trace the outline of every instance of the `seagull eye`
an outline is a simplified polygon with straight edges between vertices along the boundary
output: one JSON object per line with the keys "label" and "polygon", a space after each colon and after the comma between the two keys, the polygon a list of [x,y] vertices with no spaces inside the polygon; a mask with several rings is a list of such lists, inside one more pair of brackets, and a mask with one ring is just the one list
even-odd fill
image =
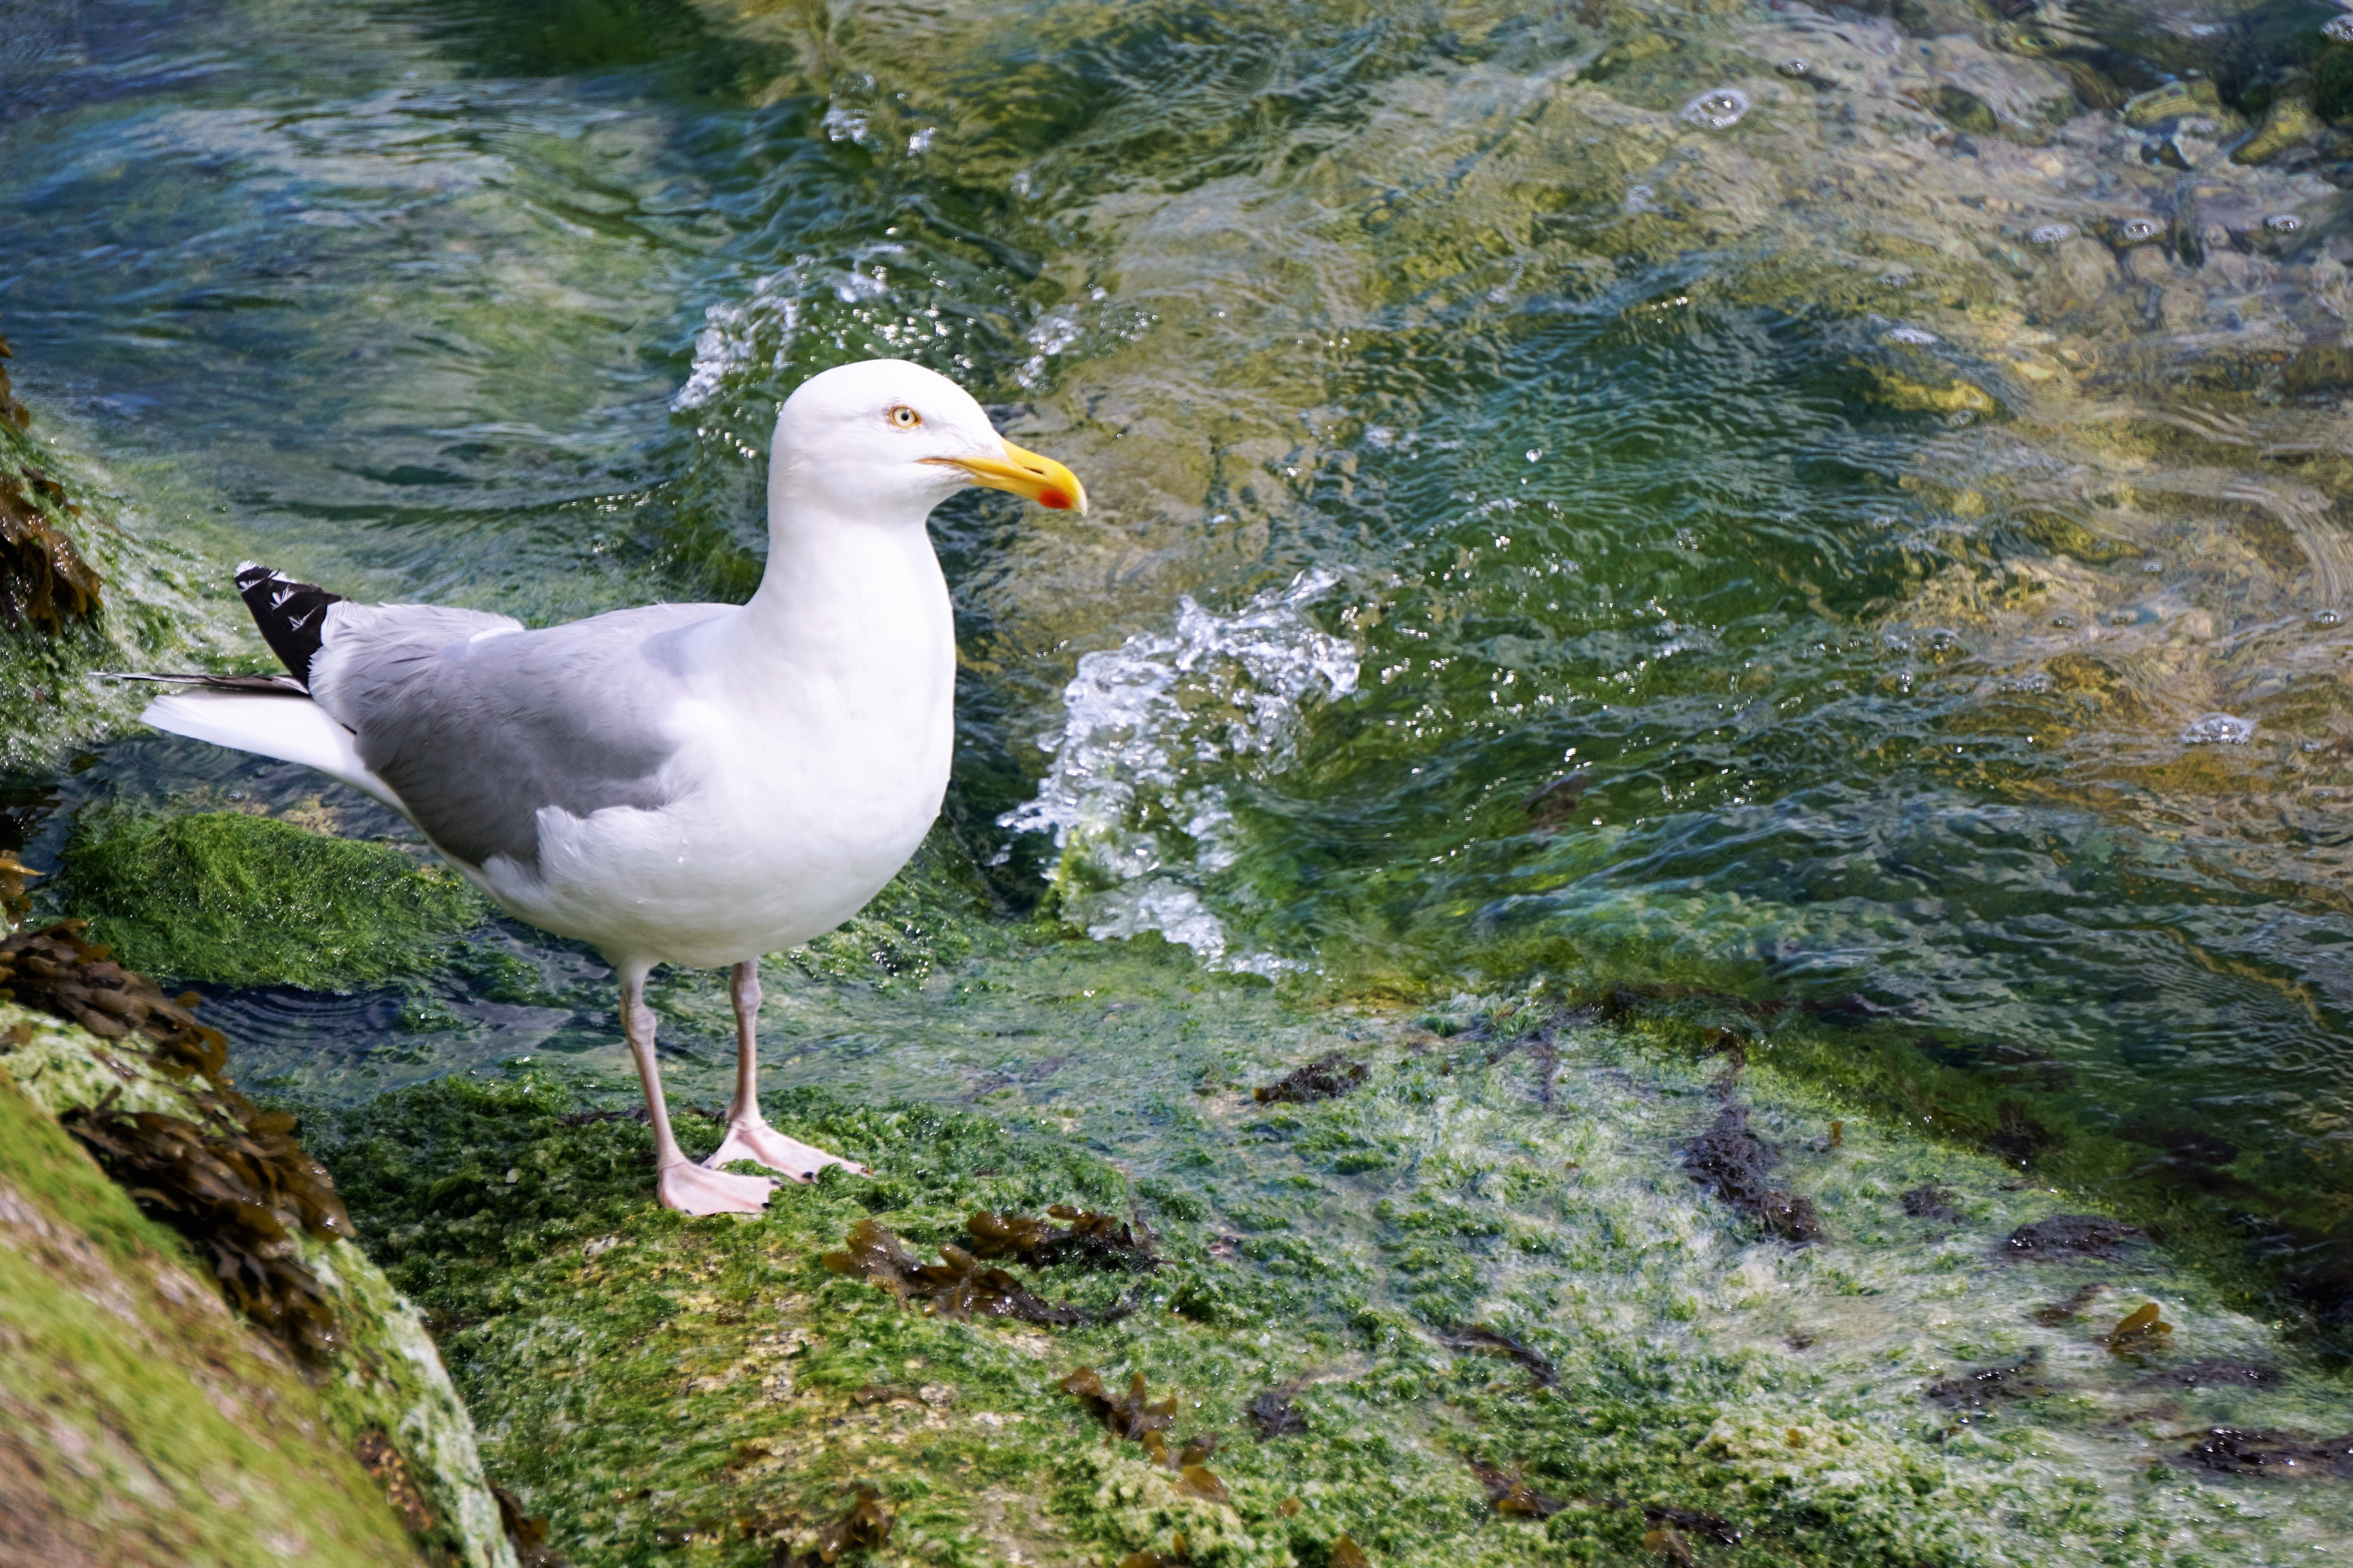
{"label": "seagull eye", "polygon": [[894,426],[902,429],[913,429],[920,426],[922,423],[921,416],[910,406],[900,405],[892,407],[888,413],[888,417]]}

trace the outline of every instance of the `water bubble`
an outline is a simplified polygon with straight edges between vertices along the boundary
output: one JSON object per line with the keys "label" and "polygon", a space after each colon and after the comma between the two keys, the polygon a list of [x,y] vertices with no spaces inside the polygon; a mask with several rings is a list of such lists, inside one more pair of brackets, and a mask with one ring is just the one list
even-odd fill
{"label": "water bubble", "polygon": [[2292,234],[2300,230],[2304,226],[2304,220],[2300,216],[2290,213],[2270,215],[2263,221],[2264,227],[2272,233],[2282,235]]}
{"label": "water bubble", "polygon": [[2339,16],[2322,25],[2319,30],[2324,37],[2335,42],[2353,42],[2353,16]]}
{"label": "water bubble", "polygon": [[1810,62],[1802,58],[1791,58],[1781,62],[1777,68],[1781,74],[1793,79],[1805,77],[1810,69]]}
{"label": "water bubble", "polygon": [[2054,628],[2063,630],[2073,629],[2077,624],[2075,617],[2069,615],[2062,614],[2052,618],[2050,625]]}
{"label": "water bubble", "polygon": [[2161,225],[2147,216],[2126,219],[2120,226],[2121,237],[2129,243],[2137,244],[2147,242],[2158,237],[2161,232]]}
{"label": "water bubble", "polygon": [[1936,335],[1921,329],[1908,326],[1896,328],[1888,333],[1886,341],[1894,343],[1915,346],[1925,346],[1936,344],[1939,340]]}
{"label": "water bubble", "polygon": [[2312,613],[2310,619],[2315,626],[2325,627],[2332,626],[2341,624],[2343,617],[2340,613],[2333,609],[2322,608]]}
{"label": "water bubble", "polygon": [[2028,237],[2034,244],[2045,247],[2055,247],[2074,237],[2077,231],[2073,225],[2062,222],[2039,226],[2029,232]]}
{"label": "water bubble", "polygon": [[1542,448],[1530,448],[1525,451],[1525,460],[1532,464],[1538,462],[1542,456]]}
{"label": "water bubble", "polygon": [[2256,728],[2254,721],[2220,712],[2211,712],[2198,718],[2183,730],[2179,738],[2185,743],[2245,744],[2252,739]]}
{"label": "water bubble", "polygon": [[1954,429],[1967,428],[1975,422],[1977,416],[1973,411],[1966,409],[1954,410],[1947,416],[1945,422],[1947,426]]}
{"label": "water bubble", "polygon": [[1687,103],[1680,112],[1679,118],[1689,123],[1712,129],[1726,129],[1737,123],[1750,110],[1751,103],[1746,93],[1736,88],[1723,87],[1703,94]]}

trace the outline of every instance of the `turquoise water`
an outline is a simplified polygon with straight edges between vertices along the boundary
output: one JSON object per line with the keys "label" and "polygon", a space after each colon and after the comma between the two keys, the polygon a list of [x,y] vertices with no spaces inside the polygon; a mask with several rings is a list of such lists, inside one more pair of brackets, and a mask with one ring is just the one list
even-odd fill
{"label": "turquoise water", "polygon": [[[2326,355],[2350,313],[2335,140],[2252,167],[2218,153],[2282,88],[2348,69],[2313,6],[2052,12],[2022,21],[1957,4],[1879,17],[1760,6],[1665,19],[1609,5],[955,5],[935,11],[629,4],[288,5],[28,5],[0,55],[0,204],[16,236],[0,282],[19,390],[175,544],[216,563],[217,624],[237,626],[226,569],[248,553],[346,592],[562,617],[652,598],[743,595],[757,578],[763,450],[776,401],[811,370],[869,353],[906,353],[964,378],[1023,442],[1071,463],[1099,503],[1085,520],[966,496],[937,518],[965,657],[953,841],[1008,915],[1038,902],[1105,942],[1161,934],[1201,963],[1319,994],[1423,996],[1545,976],[1572,994],[1644,985],[1684,1009],[1907,1028],[1935,1058],[2124,1131],[2164,1179],[2249,1212],[2257,1251],[2327,1257],[2353,1185],[2344,809],[2353,777],[2348,428]],[[463,972],[348,998],[261,991],[216,996],[255,1072],[346,1092],[523,1051],[613,1047],[593,961],[512,929],[496,942],[545,975],[521,1001]],[[105,795],[314,812],[360,836],[406,830],[295,771],[129,731],[9,781],[18,834],[52,864],[82,803]],[[2117,106],[2189,69],[2213,69],[2226,96],[2171,120]]]}

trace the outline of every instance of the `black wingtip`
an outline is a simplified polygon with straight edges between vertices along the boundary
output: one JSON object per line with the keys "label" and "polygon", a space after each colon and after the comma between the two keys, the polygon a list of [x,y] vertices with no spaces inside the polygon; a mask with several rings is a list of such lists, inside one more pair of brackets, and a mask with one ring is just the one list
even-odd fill
{"label": "black wingtip", "polygon": [[327,607],[345,598],[311,584],[297,583],[281,573],[250,561],[238,566],[235,581],[267,644],[295,678],[308,684],[312,659],[322,645]]}

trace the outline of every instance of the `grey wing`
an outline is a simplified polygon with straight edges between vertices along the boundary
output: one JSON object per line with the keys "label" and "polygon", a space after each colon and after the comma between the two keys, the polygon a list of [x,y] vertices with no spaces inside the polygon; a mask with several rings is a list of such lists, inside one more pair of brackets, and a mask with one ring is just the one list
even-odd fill
{"label": "grey wing", "polygon": [[313,698],[353,732],[362,760],[394,790],[413,819],[442,850],[478,868],[496,855],[537,870],[539,811],[550,805],[580,817],[613,805],[656,809],[670,800],[658,777],[677,747],[665,722],[683,683],[673,640],[661,635],[720,611],[717,606],[653,606],[533,632],[504,617],[417,606],[336,606],[312,673]]}

